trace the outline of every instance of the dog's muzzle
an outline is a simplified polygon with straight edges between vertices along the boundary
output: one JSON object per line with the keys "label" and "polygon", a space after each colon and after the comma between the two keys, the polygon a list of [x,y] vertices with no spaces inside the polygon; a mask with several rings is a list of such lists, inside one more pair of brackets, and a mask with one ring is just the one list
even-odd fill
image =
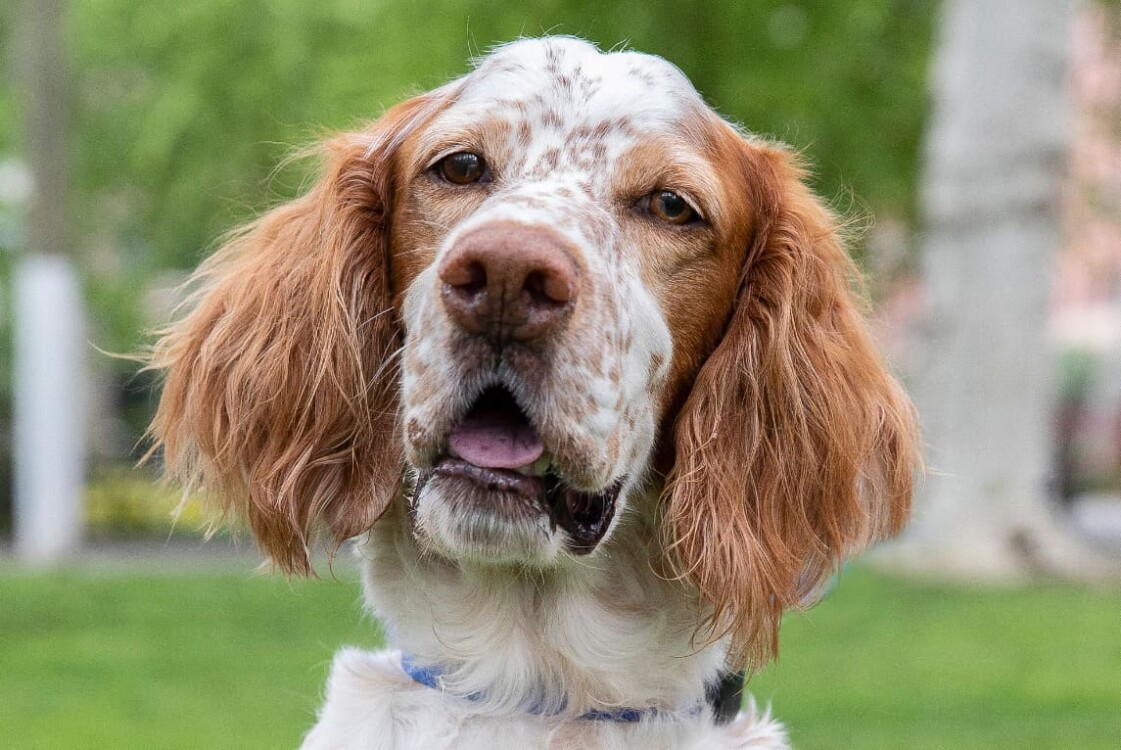
{"label": "dog's muzzle", "polygon": [[530,518],[547,515],[551,529],[561,528],[567,535],[566,548],[574,554],[586,554],[594,550],[611,526],[622,479],[599,491],[582,491],[568,485],[564,480],[560,467],[554,466],[537,431],[509,391],[502,387],[493,387],[484,392],[465,416],[453,429],[448,440],[448,453],[429,468],[419,472],[415,496],[419,501],[432,478],[439,477],[467,486],[472,510],[511,519]]}

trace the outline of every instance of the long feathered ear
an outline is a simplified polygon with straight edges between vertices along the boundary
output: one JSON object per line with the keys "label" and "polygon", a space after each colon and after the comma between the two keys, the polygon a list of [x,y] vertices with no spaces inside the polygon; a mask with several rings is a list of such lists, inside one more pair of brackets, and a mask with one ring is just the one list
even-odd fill
{"label": "long feathered ear", "polygon": [[393,154],[407,133],[435,111],[431,95],[397,105],[365,132],[342,135],[324,143],[325,169],[308,194],[275,209],[238,232],[193,275],[187,315],[165,331],[153,350],[150,366],[164,373],[162,398],[150,429],[156,449],[162,446],[167,472],[219,501],[223,510],[244,514],[264,551],[286,572],[310,573],[310,545],[321,521],[338,541],[367,530],[385,509],[397,487],[403,460],[398,421],[397,352],[401,342],[392,305],[386,226]]}
{"label": "long feathered ear", "polygon": [[747,180],[757,190],[753,236],[742,272],[739,295],[722,339],[703,365],[675,423],[675,461],[668,483],[667,525],[674,562],[712,606],[713,635],[731,637],[733,660],[757,668],[777,653],[779,622],[784,609],[807,604],[845,557],[875,540],[901,531],[910,511],[913,475],[919,466],[917,427],[911,403],[885,367],[865,327],[852,286],[857,275],[840,239],[834,217],[803,184],[804,172],[786,150],[745,143]]}

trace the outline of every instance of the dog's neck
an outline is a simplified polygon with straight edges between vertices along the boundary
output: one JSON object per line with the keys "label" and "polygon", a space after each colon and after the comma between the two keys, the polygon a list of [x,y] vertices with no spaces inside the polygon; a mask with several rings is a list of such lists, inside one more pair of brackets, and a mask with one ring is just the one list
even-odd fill
{"label": "dog's neck", "polygon": [[[362,547],[367,602],[385,625],[390,645],[411,655],[415,662],[439,667],[443,687],[452,694],[481,698],[498,709],[518,710],[530,705],[545,711],[597,709],[606,706],[651,707],[677,711],[702,699],[705,684],[715,680],[723,661],[724,644],[707,644],[697,627],[706,612],[690,589],[669,575],[652,515],[629,514],[597,553],[548,571],[472,562],[455,563],[421,551],[403,506],[398,504],[378,523]],[[637,502],[653,507],[653,496]]]}

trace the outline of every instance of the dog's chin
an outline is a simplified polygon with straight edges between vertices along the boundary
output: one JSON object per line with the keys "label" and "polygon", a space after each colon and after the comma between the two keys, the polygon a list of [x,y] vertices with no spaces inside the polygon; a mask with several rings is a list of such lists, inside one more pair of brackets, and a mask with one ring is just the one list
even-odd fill
{"label": "dog's chin", "polygon": [[592,554],[605,539],[614,520],[621,482],[598,492],[581,492],[567,486],[554,475],[533,476],[513,470],[479,467],[457,458],[445,458],[430,469],[420,470],[411,504],[411,511],[418,537],[430,550],[450,559],[551,568],[563,560]]}

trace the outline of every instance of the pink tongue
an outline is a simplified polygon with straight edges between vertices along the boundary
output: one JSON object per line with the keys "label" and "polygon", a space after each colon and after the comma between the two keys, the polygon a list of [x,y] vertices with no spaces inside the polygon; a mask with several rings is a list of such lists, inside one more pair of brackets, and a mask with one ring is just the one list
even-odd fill
{"label": "pink tongue", "polygon": [[471,414],[461,423],[455,427],[449,437],[449,447],[453,454],[479,467],[513,469],[533,463],[543,454],[544,448],[540,438],[532,427],[520,418],[501,413]]}

